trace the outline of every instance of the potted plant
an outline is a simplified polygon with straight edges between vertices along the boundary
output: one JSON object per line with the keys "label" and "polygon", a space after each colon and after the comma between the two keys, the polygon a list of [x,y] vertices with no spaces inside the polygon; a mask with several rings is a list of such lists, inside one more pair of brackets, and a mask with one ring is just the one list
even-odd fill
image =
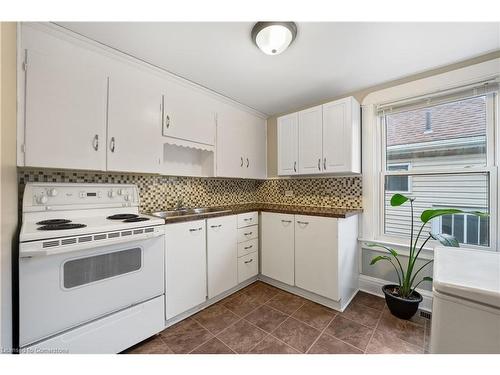
{"label": "potted plant", "polygon": [[391,263],[395,270],[398,278],[398,284],[392,284],[384,285],[382,289],[389,309],[393,315],[403,319],[409,319],[415,314],[423,297],[415,289],[423,282],[432,281],[432,277],[424,277],[417,282],[417,277],[422,270],[434,260],[429,260],[415,271],[416,263],[421,252],[425,245],[431,238],[437,240],[444,246],[459,247],[459,243],[453,236],[446,234],[428,233],[427,237],[419,246],[419,241],[425,226],[429,221],[437,217],[445,215],[465,213],[480,216],[486,216],[488,215],[480,212],[461,211],[463,210],[449,208],[443,209],[430,209],[423,211],[420,217],[422,223],[415,239],[414,238],[414,229],[413,206],[414,198],[409,198],[401,194],[394,194],[391,199],[390,203],[392,207],[400,206],[409,201],[410,202],[411,218],[410,238],[408,262],[405,268],[399,259],[399,255],[394,249],[380,244],[372,243],[367,244],[369,247],[384,248],[390,255],[382,255],[374,257],[371,261],[371,265],[383,260]]}

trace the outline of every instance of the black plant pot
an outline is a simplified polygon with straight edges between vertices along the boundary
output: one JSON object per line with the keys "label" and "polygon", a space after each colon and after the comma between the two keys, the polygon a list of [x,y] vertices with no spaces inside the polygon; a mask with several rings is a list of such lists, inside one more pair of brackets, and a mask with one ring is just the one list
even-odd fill
{"label": "black plant pot", "polygon": [[399,289],[399,285],[386,285],[382,287],[385,298],[388,307],[392,314],[399,318],[404,319],[409,319],[417,312],[419,305],[423,298],[418,292],[414,291],[412,294],[412,298],[409,299],[400,297],[394,294],[393,295],[393,291]]}

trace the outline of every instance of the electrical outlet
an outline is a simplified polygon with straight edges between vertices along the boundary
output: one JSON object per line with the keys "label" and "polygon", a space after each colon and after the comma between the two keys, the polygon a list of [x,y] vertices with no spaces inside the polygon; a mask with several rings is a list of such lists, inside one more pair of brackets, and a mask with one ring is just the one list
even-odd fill
{"label": "electrical outlet", "polygon": [[293,190],[285,190],[285,197],[293,197],[294,195]]}

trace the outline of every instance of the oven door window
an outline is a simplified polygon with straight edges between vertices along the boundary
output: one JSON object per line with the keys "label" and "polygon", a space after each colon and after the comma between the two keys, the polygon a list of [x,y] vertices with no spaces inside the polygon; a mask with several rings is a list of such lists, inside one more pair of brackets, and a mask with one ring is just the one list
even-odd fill
{"label": "oven door window", "polygon": [[81,286],[136,271],[140,269],[142,265],[142,252],[141,248],[133,248],[124,250],[77,259],[70,260],[64,263],[63,268],[63,284],[65,289],[69,289]]}

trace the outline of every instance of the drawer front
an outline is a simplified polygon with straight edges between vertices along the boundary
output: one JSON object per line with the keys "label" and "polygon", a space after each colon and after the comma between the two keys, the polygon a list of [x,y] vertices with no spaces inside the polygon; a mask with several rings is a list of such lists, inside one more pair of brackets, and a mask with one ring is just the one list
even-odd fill
{"label": "drawer front", "polygon": [[257,275],[258,273],[258,252],[254,252],[239,258],[238,259],[238,284],[248,279]]}
{"label": "drawer front", "polygon": [[254,252],[258,251],[258,239],[254,239],[252,240],[246,241],[238,244],[238,257],[240,257],[248,254]]}
{"label": "drawer front", "polygon": [[258,238],[258,225],[253,225],[255,226],[251,226],[243,228],[239,228],[238,231],[238,243],[239,243]]}
{"label": "drawer front", "polygon": [[236,215],[238,216],[238,228],[241,228],[253,225],[257,225],[258,223],[258,212],[251,212],[247,213],[241,214]]}

